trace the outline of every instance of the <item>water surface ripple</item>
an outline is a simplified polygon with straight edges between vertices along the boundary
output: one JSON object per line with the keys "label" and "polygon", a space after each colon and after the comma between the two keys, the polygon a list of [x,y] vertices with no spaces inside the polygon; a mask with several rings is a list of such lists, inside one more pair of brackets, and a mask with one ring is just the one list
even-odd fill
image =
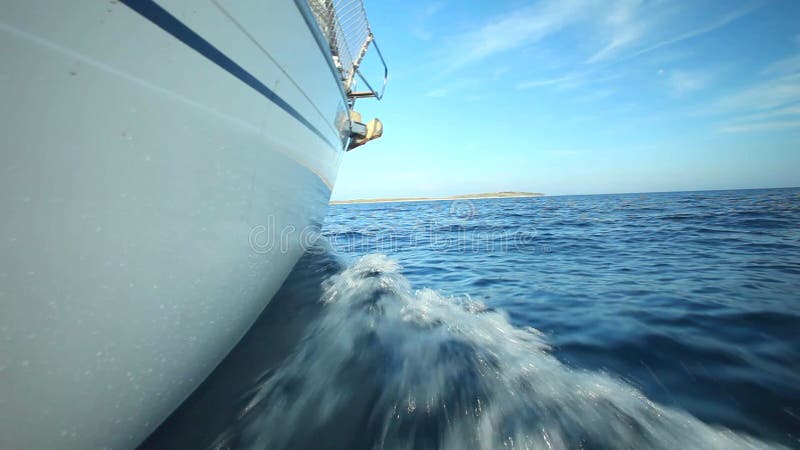
{"label": "water surface ripple", "polygon": [[332,205],[319,246],[305,256],[255,327],[191,400],[147,442],[151,448],[186,442],[188,430],[195,430],[195,445],[250,448],[762,448],[780,446],[800,448],[800,189],[756,190],[499,199],[469,201]]}

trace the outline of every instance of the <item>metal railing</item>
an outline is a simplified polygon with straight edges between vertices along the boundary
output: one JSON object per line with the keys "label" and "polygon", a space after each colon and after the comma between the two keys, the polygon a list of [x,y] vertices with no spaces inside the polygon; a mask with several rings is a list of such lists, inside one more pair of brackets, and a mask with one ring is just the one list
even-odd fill
{"label": "metal railing", "polygon": [[[347,95],[350,99],[369,97],[382,98],[388,78],[388,70],[382,55],[376,43],[368,22],[362,0],[307,0],[310,8],[322,32],[326,37],[331,50],[334,63],[340,74],[342,84]],[[383,67],[384,75],[383,84],[379,93],[363,75],[359,69],[370,45],[374,47]],[[358,92],[354,90],[358,78],[363,82],[369,90]]]}

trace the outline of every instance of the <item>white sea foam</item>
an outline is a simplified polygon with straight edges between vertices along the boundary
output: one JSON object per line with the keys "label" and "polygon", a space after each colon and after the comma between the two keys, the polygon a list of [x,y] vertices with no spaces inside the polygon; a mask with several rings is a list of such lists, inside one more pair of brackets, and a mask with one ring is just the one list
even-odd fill
{"label": "white sea foam", "polygon": [[710,426],[688,414],[656,405],[631,386],[604,374],[568,368],[551,355],[542,335],[535,329],[513,327],[502,313],[489,310],[469,299],[447,298],[430,289],[412,291],[397,262],[382,255],[368,255],[324,284],[324,311],[312,325],[295,353],[260,384],[242,414],[243,443],[255,448],[548,448],[686,448],[709,449],[767,448],[771,445],[729,430]]}

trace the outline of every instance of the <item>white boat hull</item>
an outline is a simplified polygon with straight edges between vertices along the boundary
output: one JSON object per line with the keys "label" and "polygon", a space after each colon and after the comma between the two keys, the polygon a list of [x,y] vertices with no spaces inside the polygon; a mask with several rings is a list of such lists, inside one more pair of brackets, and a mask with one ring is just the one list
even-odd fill
{"label": "white boat hull", "polygon": [[[0,3],[0,133],[3,137],[0,169],[0,448],[62,448],[133,447],[143,440],[198,385],[237,342],[277,290],[303,251],[301,229],[321,224],[342,153],[340,118],[346,109],[340,89],[297,4],[285,1],[213,1],[177,0],[159,2],[160,8],[236,64],[226,67],[184,35],[123,3],[91,0],[70,1],[24,0]],[[238,67],[275,95],[273,99],[244,81]]]}

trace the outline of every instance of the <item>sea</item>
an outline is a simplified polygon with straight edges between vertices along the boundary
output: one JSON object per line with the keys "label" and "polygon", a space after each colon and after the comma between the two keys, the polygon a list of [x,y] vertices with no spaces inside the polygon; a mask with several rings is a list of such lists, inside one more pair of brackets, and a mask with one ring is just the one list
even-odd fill
{"label": "sea", "polygon": [[145,443],[142,448],[384,449],[604,449],[675,449],[800,448],[800,189],[710,191],[331,205],[320,238],[313,243],[252,329],[204,384]]}

